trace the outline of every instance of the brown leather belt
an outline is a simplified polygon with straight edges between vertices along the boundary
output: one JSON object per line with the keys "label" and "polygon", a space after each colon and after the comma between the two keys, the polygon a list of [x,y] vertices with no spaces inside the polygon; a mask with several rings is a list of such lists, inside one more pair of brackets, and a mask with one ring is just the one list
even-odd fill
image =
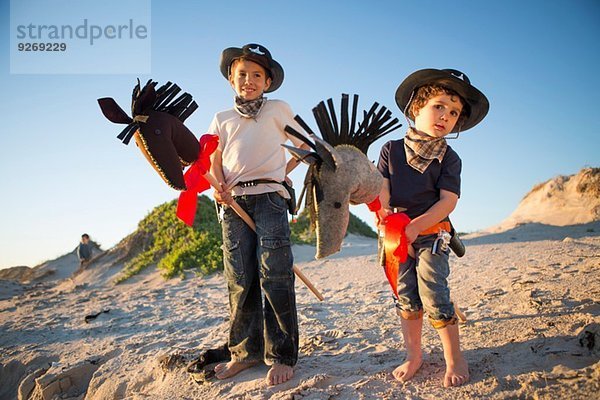
{"label": "brown leather belt", "polygon": [[452,229],[450,221],[442,221],[438,223],[423,231],[419,233],[419,236],[423,236],[428,235],[437,234],[442,230],[446,231],[447,232],[451,232]]}

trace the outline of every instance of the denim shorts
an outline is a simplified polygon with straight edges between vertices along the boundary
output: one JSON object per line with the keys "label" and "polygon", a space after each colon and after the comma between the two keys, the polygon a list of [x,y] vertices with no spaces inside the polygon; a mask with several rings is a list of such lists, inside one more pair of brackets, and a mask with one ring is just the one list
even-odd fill
{"label": "denim shorts", "polygon": [[454,316],[454,306],[450,299],[450,292],[447,281],[449,274],[449,250],[437,255],[432,253],[431,249],[437,235],[418,236],[413,244],[416,259],[409,256],[406,262],[400,264],[399,269],[397,307],[403,311],[416,312],[422,310],[427,313],[433,321],[451,321]]}

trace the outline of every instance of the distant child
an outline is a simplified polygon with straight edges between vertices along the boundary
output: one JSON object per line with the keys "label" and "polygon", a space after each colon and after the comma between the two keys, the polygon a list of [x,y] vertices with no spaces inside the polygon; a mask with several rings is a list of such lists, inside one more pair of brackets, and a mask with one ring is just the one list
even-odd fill
{"label": "distant child", "polygon": [[462,385],[469,380],[469,369],[460,349],[458,325],[447,281],[449,274],[449,250],[432,252],[432,247],[441,230],[450,232],[451,228],[448,216],[454,209],[460,195],[461,160],[457,154],[447,143],[445,137],[452,132],[458,134],[473,127],[481,121],[488,112],[489,104],[484,94],[474,87],[464,73],[450,69],[425,69],[414,72],[403,81],[396,91],[396,102],[406,117],[414,122],[403,139],[386,142],[381,151],[378,168],[384,177],[385,184],[380,197],[383,208],[378,214],[380,220],[393,212],[405,212],[411,219],[405,230],[406,238],[414,250],[414,257],[410,256],[399,268],[398,297],[396,304],[401,320],[402,331],[407,352],[406,361],[394,370],[393,376],[402,383],[410,380],[422,364],[421,336],[424,310],[428,315],[432,326],[437,330],[443,345],[446,371],[443,383],[445,387]]}
{"label": "distant child", "polygon": [[80,268],[84,267],[92,258],[92,247],[89,236],[86,232],[81,236],[81,240],[76,250],[78,258],[80,262]]}
{"label": "distant child", "polygon": [[[286,200],[290,196],[282,183],[298,162],[293,159],[287,163],[283,145],[289,140],[297,147],[308,148],[302,142],[283,131],[287,124],[302,132],[288,104],[279,100],[268,100],[262,94],[275,91],[283,83],[284,71],[265,47],[257,44],[248,44],[241,48],[228,48],[223,51],[220,64],[221,73],[228,80],[236,94],[233,108],[216,114],[208,131],[219,136],[219,145],[213,156],[211,172],[224,186],[223,192],[215,192],[215,199],[224,206],[222,227],[223,237],[224,273],[228,284],[230,308],[230,326],[228,346],[232,356],[232,362],[217,365],[215,369],[217,378],[226,379],[262,361],[271,366],[266,378],[268,385],[276,385],[291,380],[298,355],[298,324],[295,297],[293,265]],[[229,205],[235,200],[256,222],[255,234]]]}

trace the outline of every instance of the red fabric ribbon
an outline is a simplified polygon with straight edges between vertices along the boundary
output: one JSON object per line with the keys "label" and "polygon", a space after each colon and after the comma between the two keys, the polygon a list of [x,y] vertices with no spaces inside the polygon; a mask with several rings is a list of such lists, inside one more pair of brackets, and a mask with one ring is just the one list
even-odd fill
{"label": "red fabric ribbon", "polygon": [[400,264],[406,262],[408,255],[408,243],[406,238],[405,229],[411,220],[405,213],[395,213],[389,215],[384,219],[383,223],[385,231],[384,241],[385,259],[385,274],[392,288],[394,295],[398,298],[397,285],[399,269]]}
{"label": "red fabric ribbon", "polygon": [[367,204],[368,207],[371,212],[376,212],[382,208],[382,207],[379,196],[377,198],[370,203]]}
{"label": "red fabric ribbon", "polygon": [[210,169],[211,164],[210,159],[211,154],[217,149],[219,139],[217,135],[206,134],[201,136],[199,140],[200,148],[198,157],[194,162],[187,170],[184,174],[184,179],[187,189],[181,192],[179,198],[177,206],[177,217],[189,226],[192,226],[195,218],[197,206],[197,198],[198,194],[210,188],[210,183],[203,177]]}

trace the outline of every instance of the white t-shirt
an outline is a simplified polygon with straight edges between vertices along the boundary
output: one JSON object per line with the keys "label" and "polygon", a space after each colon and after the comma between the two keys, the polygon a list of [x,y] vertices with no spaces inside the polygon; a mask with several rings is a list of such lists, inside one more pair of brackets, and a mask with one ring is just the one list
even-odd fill
{"label": "white t-shirt", "polygon": [[[305,133],[294,119],[294,115],[290,107],[286,102],[279,100],[267,100],[256,119],[242,117],[236,110],[232,109],[217,113],[210,125],[208,132],[219,136],[218,148],[222,153],[222,167],[226,185],[230,187],[241,181],[250,181],[260,179],[269,179],[281,182],[285,179],[286,161],[285,148],[281,146],[289,140],[297,147],[301,146],[304,142],[285,132],[285,126],[289,125],[299,132]],[[277,192],[286,198],[290,198],[282,184],[260,184],[244,188],[237,186],[232,189],[233,195],[247,195],[271,192]]]}

